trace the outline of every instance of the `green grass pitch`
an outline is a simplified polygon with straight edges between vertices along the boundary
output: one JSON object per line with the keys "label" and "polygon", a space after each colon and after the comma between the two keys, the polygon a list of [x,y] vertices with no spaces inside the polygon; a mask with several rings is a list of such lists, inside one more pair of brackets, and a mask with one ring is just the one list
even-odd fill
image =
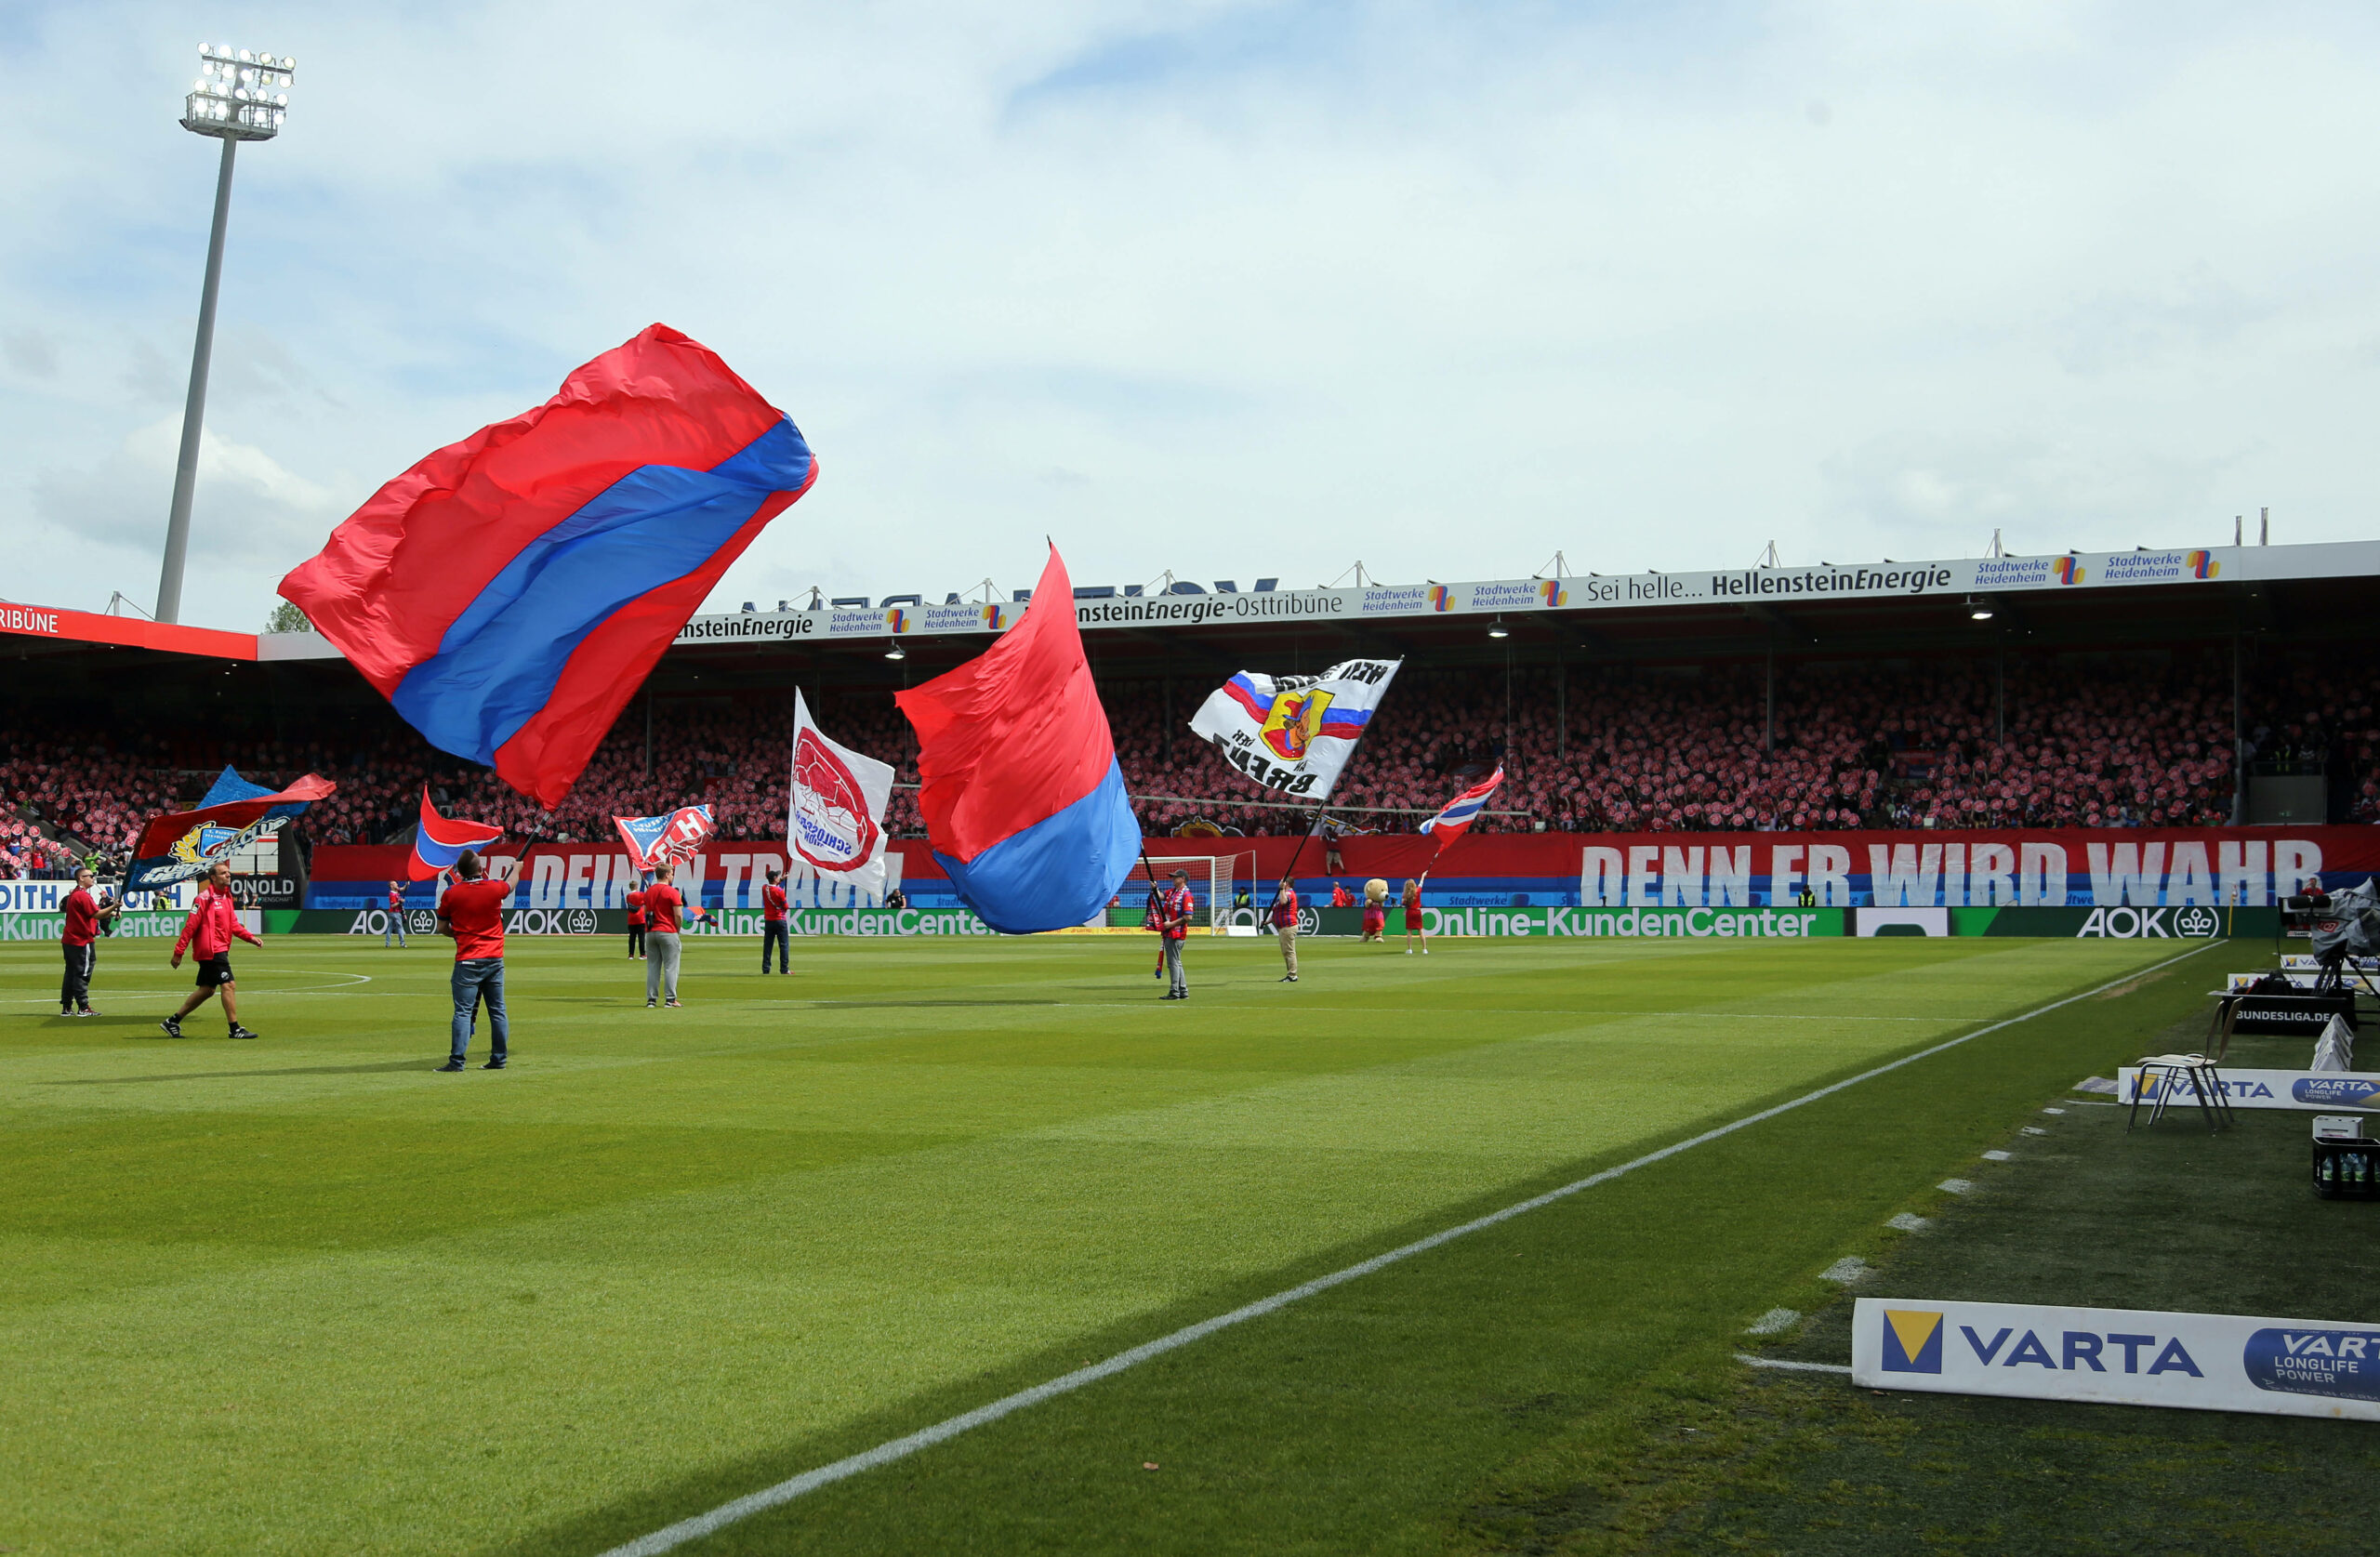
{"label": "green grass pitch", "polygon": [[[1159,1003],[1149,941],[1111,936],[1027,942],[798,942],[794,978],[761,980],[752,942],[689,941],[683,1010],[650,1010],[619,943],[515,942],[509,974],[514,1067],[443,1075],[447,946],[286,937],[234,957],[253,1043],[229,1042],[210,1007],[174,1042],[153,1027],[187,986],[155,942],[102,942],[95,1021],[57,1019],[55,947],[0,948],[0,1546],[21,1552],[589,1553],[1417,1236],[2177,953],[2170,942],[1437,943],[1430,957],[1309,942],[1302,983],[1282,986],[1269,943],[1193,940],[1191,1002]],[[2067,1007],[1432,1252],[705,1539],[693,1551],[1439,1551],[1470,1541],[1480,1499],[1552,1433],[1620,1443],[1659,1392],[1726,1362],[1745,1321],[1778,1303],[1806,1307],[1824,1265],[1883,1239],[1882,1220],[2066,1084],[2174,1019],[2219,959],[2201,956],[2179,975]]]}

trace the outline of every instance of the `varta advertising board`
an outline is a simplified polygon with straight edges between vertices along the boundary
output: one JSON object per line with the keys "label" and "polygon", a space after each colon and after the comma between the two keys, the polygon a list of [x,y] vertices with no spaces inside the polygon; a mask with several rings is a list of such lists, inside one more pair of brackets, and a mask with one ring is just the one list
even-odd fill
{"label": "varta advertising board", "polygon": [[2228,1315],[1956,1301],[1861,1298],[1855,1304],[1852,1366],[1854,1383],[1874,1389],[1997,1395],[2380,1421],[2380,1326]]}

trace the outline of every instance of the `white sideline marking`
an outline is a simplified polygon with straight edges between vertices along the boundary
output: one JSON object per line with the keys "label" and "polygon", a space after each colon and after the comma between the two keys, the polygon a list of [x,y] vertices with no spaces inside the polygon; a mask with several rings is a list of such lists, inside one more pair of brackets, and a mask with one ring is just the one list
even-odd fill
{"label": "white sideline marking", "polygon": [[1928,1219],[1911,1212],[1901,1212],[1889,1219],[1885,1226],[1907,1233],[1922,1232],[1931,1225]]}
{"label": "white sideline marking", "polygon": [[1846,1256],[1836,1261],[1820,1273],[1820,1279],[1844,1286],[1857,1284],[1873,1273],[1873,1268],[1858,1256]]}
{"label": "white sideline marking", "polygon": [[[654,1557],[758,1513],[799,1498],[813,1491],[897,1460],[1028,1407],[1112,1376],[1232,1326],[1264,1315],[1472,1234],[1484,1230],[1928,1058],[2157,971],[2223,943],[2212,942],[2157,964],[1897,1059],[1619,1165],[1181,1329],[886,1443],[807,1471],[604,1551],[601,1557]],[[1848,1366],[1762,1360],[1739,1353],[1739,1359],[1757,1366],[1848,1374]]]}
{"label": "white sideline marking", "polygon": [[1750,1366],[1771,1369],[1847,1375],[1851,1375],[1854,1369],[1850,1366],[1766,1358],[1739,1352],[1737,1360]]}
{"label": "white sideline marking", "polygon": [[1970,1193],[1975,1187],[1971,1181],[1959,1178],[1951,1178],[1940,1182],[1937,1187],[1945,1192],[1955,1194],[1964,1194]]}
{"label": "white sideline marking", "polygon": [[2013,1155],[2003,1150],[1988,1150],[1980,1154],[1983,1159],[1997,1162],[2007,1162],[2013,1160]]}
{"label": "white sideline marking", "polygon": [[[240,982],[236,986],[243,996],[346,990],[361,983],[372,982],[371,975],[339,974],[335,976],[348,980],[346,983],[267,988]],[[190,992],[188,986],[164,991],[146,991],[112,988],[93,993],[103,999],[134,998],[159,998],[178,999]],[[7,997],[5,1003],[57,1005],[55,996],[26,997]]]}
{"label": "white sideline marking", "polygon": [[1767,1335],[1778,1333],[1792,1326],[1802,1317],[1798,1311],[1781,1307],[1771,1309],[1747,1326],[1745,1333],[1752,1335]]}

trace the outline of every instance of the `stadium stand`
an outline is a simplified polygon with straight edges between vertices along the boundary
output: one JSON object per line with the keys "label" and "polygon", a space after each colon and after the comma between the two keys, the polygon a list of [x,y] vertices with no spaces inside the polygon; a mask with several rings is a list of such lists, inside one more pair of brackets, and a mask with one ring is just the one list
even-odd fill
{"label": "stadium stand", "polygon": [[[1408,667],[1334,797],[1356,825],[1398,830],[1501,760],[1507,786],[1482,831],[2217,825],[2232,813],[2228,669],[2213,656],[2009,656],[2003,674],[1990,657],[1802,665],[1778,677],[1774,728],[1764,740],[1766,692],[1758,663],[1580,670]],[[308,821],[314,842],[380,842],[404,836],[425,782],[443,809],[502,825],[522,840],[586,841],[611,838],[610,818],[707,800],[725,837],[775,837],[783,827],[788,697],[746,694],[661,703],[653,713],[649,767],[643,706],[631,707],[561,811],[549,816],[483,772],[431,751],[378,704],[337,741],[212,741],[197,736],[60,738],[27,729],[0,735],[0,871],[51,875],[89,851],[121,851],[145,816],[193,801],[226,762],[266,783],[320,771],[341,786]],[[2251,689],[2247,755],[2258,773],[2324,772],[2333,780],[2333,820],[2380,821],[2380,666],[2334,661],[2271,663]],[[1200,802],[1253,798],[1246,784],[1183,728],[1192,705],[1176,681],[1170,705],[1157,683],[1119,681],[1103,685],[1129,785],[1142,802],[1144,829],[1155,835],[1197,823],[1245,833],[1290,831],[1290,812]],[[894,764],[902,783],[916,782],[916,743],[888,696],[843,692],[813,697],[818,719],[836,737]],[[896,835],[922,834],[914,791],[896,791],[889,819]]]}

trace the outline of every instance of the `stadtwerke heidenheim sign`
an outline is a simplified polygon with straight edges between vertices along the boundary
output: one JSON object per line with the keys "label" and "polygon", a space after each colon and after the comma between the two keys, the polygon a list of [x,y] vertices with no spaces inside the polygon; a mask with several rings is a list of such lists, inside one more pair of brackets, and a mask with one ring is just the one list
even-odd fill
{"label": "stadtwerke heidenheim sign", "polygon": [[[1774,567],[1487,582],[1299,589],[1176,584],[1171,594],[1151,595],[1106,587],[1077,587],[1076,612],[1083,630],[1310,621],[1382,621],[1445,615],[1523,615],[1535,612],[1901,597],[1937,597],[2380,575],[2380,541],[2281,547],[2241,547],[1794,568]],[[919,595],[826,609],[696,616],[676,638],[677,644],[998,633],[1015,625],[1025,601],[925,603]]]}

